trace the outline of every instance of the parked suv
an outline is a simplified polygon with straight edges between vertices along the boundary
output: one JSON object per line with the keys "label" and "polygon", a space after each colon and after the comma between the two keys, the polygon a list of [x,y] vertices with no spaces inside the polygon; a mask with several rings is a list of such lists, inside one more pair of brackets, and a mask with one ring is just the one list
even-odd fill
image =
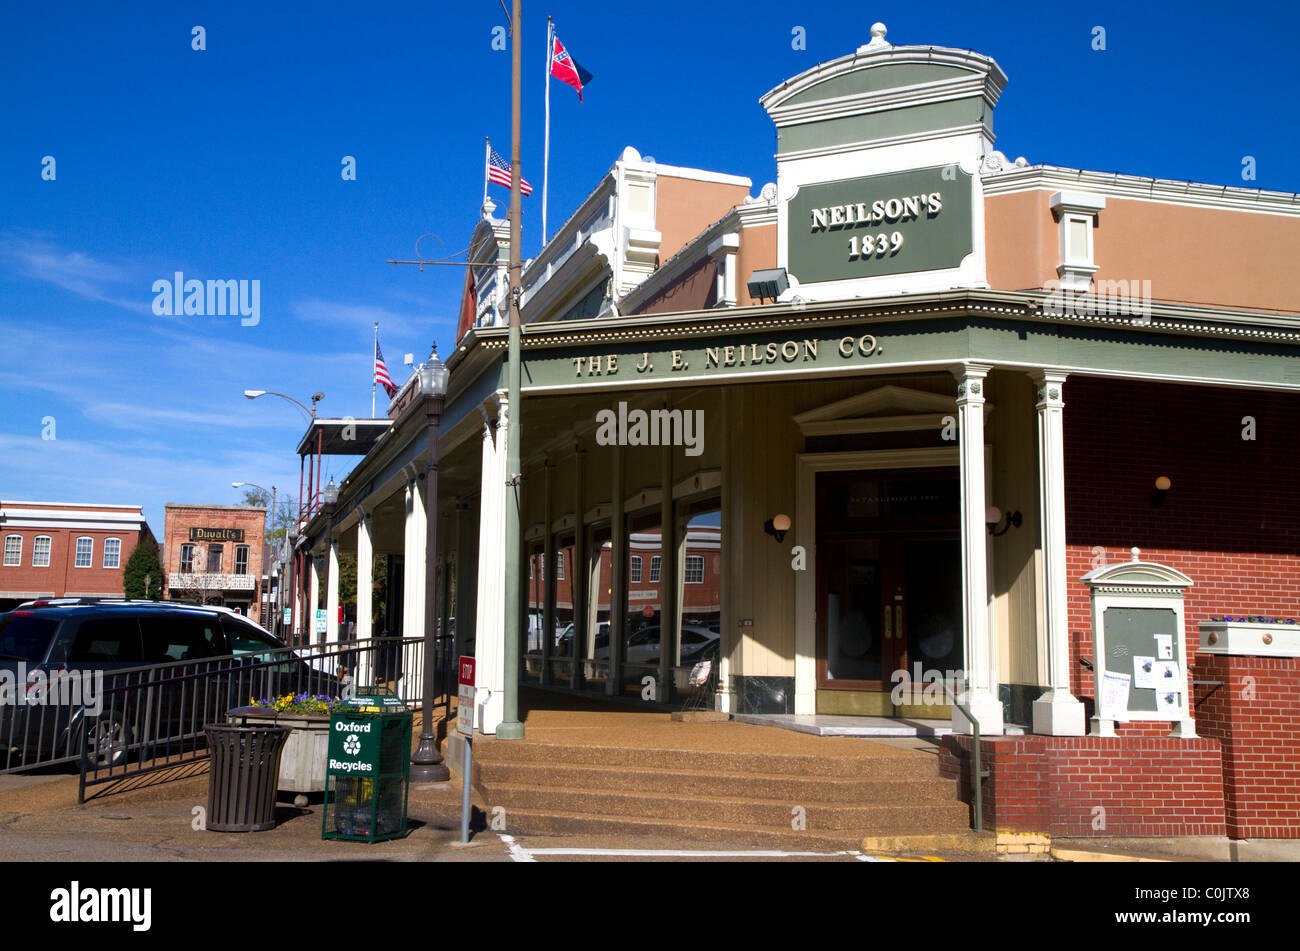
{"label": "parked suv", "polygon": [[123,763],[132,745],[173,746],[200,737],[205,724],[223,721],[227,709],[286,692],[338,695],[343,687],[337,677],[309,665],[266,630],[228,609],[166,602],[79,599],[74,602],[35,602],[0,616],[0,682],[10,685],[0,697],[0,766],[27,765],[78,756],[83,730],[91,762],[101,766]]}

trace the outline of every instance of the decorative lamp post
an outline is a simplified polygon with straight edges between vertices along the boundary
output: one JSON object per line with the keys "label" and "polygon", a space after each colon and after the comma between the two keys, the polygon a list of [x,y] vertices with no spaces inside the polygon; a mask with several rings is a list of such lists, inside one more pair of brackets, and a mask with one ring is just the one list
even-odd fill
{"label": "decorative lamp post", "polygon": [[450,374],[438,356],[435,343],[428,359],[418,367],[419,387],[427,423],[426,501],[425,604],[421,735],[417,749],[413,755],[410,776],[412,782],[447,782],[451,777],[439,751],[433,725],[437,610],[437,510],[438,440],[439,426]]}

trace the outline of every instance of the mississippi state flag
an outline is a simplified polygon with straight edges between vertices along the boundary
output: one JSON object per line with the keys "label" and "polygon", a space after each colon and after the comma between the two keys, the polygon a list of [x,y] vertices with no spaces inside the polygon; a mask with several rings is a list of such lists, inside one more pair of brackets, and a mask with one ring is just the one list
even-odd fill
{"label": "mississippi state flag", "polygon": [[[511,188],[511,166],[493,149],[489,148],[489,156],[487,172],[488,181]],[[520,182],[521,195],[527,196],[532,193],[532,186],[521,175]]]}
{"label": "mississippi state flag", "polygon": [[550,75],[572,86],[577,91],[581,103],[585,85],[593,79],[592,75],[575,60],[556,36],[553,40],[553,45]]}

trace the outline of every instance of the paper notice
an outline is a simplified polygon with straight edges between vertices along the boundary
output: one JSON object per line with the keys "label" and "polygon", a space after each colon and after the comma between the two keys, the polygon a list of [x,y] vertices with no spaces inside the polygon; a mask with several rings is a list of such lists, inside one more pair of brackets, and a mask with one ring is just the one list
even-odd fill
{"label": "paper notice", "polygon": [[1156,681],[1155,670],[1156,660],[1151,656],[1135,656],[1133,659],[1134,669],[1132,685],[1134,689],[1154,689],[1158,686]]}
{"label": "paper notice", "polygon": [[1173,660],[1173,635],[1169,634],[1157,634],[1155,637],[1157,648],[1157,658],[1161,660]]}
{"label": "paper notice", "polygon": [[1155,686],[1157,690],[1172,690],[1180,693],[1185,689],[1185,685],[1181,670],[1181,665],[1175,661],[1156,661],[1154,665]]}
{"label": "paper notice", "polygon": [[1156,689],[1156,710],[1158,714],[1175,718],[1181,715],[1181,691],[1175,691],[1167,689]]}
{"label": "paper notice", "polygon": [[1107,670],[1102,672],[1101,689],[1101,715],[1106,718],[1121,720],[1128,720],[1128,702],[1131,679],[1130,675],[1118,673]]}

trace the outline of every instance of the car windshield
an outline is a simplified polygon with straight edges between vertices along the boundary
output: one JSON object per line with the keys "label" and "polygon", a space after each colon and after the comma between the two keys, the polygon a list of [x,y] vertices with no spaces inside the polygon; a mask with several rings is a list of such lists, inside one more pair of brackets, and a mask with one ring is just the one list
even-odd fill
{"label": "car windshield", "polygon": [[38,663],[42,661],[53,634],[59,623],[56,619],[17,612],[0,616],[0,655],[30,662]]}

